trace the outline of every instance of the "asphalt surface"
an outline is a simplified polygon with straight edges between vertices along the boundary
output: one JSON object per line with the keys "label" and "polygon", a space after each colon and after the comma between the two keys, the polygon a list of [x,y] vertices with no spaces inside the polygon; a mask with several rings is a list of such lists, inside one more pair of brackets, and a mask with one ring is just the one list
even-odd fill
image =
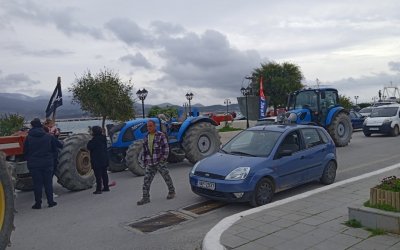
{"label": "asphalt surface", "polygon": [[[231,204],[200,215],[195,215],[182,211],[185,207],[202,202],[207,200],[192,193],[189,186],[188,177],[192,164],[184,162],[177,164],[170,164],[170,170],[177,192],[177,197],[172,200],[166,200],[167,188],[160,175],[156,175],[151,188],[151,203],[141,206],[136,206],[136,201],[140,199],[143,177],[136,177],[128,171],[110,174],[110,178],[118,183],[110,192],[99,195],[92,195],[93,190],[88,190],[77,192],[70,192],[55,183],[55,192],[60,196],[55,200],[60,204],[53,208],[44,207],[40,210],[32,210],[33,196],[32,192],[19,192],[16,201],[17,212],[15,219],[16,228],[11,237],[12,245],[9,249],[107,249],[200,249],[202,240],[208,231],[223,218],[251,208],[246,204]],[[400,162],[400,155],[398,151],[399,137],[374,136],[367,138],[360,132],[354,132],[350,146],[337,149],[339,161],[337,181],[352,177]],[[158,230],[152,233],[143,233],[130,227],[130,224],[168,212],[182,214],[187,220],[170,227]],[[276,201],[320,187],[320,183],[311,183],[292,190],[286,191],[275,196]],[[233,135],[221,133],[224,141]]]}

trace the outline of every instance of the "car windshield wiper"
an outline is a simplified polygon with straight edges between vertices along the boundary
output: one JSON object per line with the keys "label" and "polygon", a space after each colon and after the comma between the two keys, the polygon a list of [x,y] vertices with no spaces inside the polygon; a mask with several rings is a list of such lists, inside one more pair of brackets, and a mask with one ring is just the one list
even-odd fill
{"label": "car windshield wiper", "polygon": [[232,151],[229,153],[243,155],[249,156],[256,157],[256,155],[250,154],[245,152],[237,151]]}
{"label": "car windshield wiper", "polygon": [[219,151],[225,153],[225,154],[229,154],[229,153],[221,148]]}

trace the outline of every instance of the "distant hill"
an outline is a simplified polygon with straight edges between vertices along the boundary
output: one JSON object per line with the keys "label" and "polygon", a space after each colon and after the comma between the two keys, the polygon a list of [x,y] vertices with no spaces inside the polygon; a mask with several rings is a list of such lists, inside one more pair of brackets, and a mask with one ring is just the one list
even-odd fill
{"label": "distant hill", "polygon": [[[0,114],[18,114],[24,116],[27,121],[35,117],[43,118],[45,116],[45,112],[49,99],[47,96],[31,97],[22,94],[12,93],[0,93]],[[56,115],[58,119],[87,117],[91,115],[82,111],[79,105],[71,103],[72,98],[68,96],[63,96],[63,106],[59,107]],[[196,107],[201,112],[226,112],[226,105],[219,105],[205,106],[201,104],[195,104],[191,107]],[[157,105],[158,106],[163,108],[168,107],[182,108],[183,107],[169,103],[162,103]],[[136,102],[134,107],[138,114],[141,114],[142,107],[140,102]],[[231,104],[229,107],[229,111],[239,111],[238,104]],[[144,104],[145,114],[154,105]]]}

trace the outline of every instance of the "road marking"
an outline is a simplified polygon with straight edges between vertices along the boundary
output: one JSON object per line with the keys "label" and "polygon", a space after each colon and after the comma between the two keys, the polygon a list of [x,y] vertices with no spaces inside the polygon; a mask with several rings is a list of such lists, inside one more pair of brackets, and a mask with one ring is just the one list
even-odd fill
{"label": "road marking", "polygon": [[355,177],[348,179],[326,186],[313,190],[291,197],[284,199],[258,207],[241,212],[227,217],[218,222],[212,229],[208,232],[203,240],[202,247],[203,250],[224,250],[226,249],[220,242],[221,234],[236,222],[245,216],[259,212],[294,201],[302,199],[318,193],[322,192],[350,183],[374,176],[389,171],[393,170],[400,167],[400,163],[394,165]]}

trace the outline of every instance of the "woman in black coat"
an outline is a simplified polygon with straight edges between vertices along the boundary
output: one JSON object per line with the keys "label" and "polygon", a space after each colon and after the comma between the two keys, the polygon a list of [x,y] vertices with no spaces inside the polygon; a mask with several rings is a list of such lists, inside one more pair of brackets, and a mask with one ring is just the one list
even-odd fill
{"label": "woman in black coat", "polygon": [[[92,134],[93,138],[88,142],[87,147],[90,152],[91,165],[94,171],[96,179],[96,190],[93,194],[100,194],[104,191],[110,191],[109,186],[109,181],[107,171],[108,166],[109,162],[107,151],[107,141],[106,136],[104,136],[102,132],[102,128],[98,126],[92,126]],[[102,188],[103,185],[103,190]]]}

